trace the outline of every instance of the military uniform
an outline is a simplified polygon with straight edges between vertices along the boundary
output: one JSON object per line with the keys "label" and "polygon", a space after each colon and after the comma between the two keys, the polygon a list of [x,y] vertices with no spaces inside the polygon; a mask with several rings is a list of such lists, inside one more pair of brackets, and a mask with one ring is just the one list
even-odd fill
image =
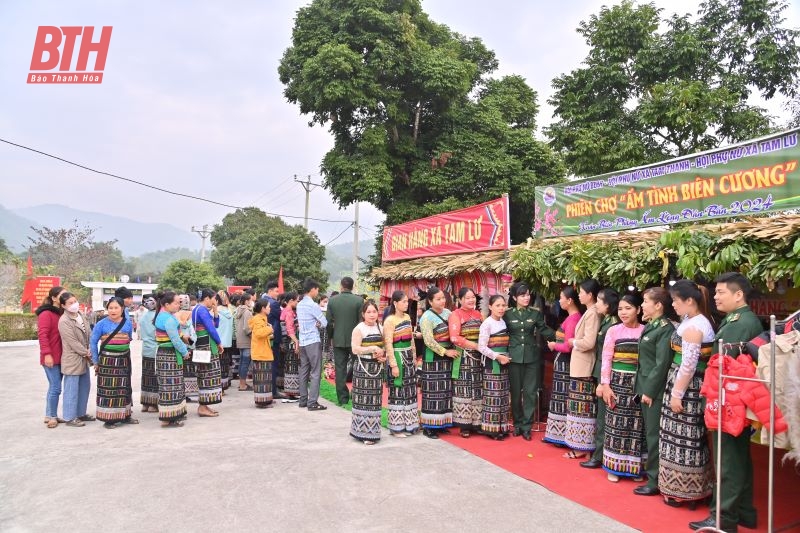
{"label": "military uniform", "polygon": [[544,318],[540,311],[530,307],[524,308],[515,307],[507,310],[503,317],[509,333],[509,350],[507,355],[512,359],[509,365],[509,378],[511,390],[512,413],[515,431],[527,432],[531,430],[534,407],[538,400],[537,395],[542,382],[541,368],[542,360],[537,334],[541,335],[548,340],[555,340],[555,332],[545,324]]}
{"label": "military uniform", "polygon": [[640,396],[645,395],[652,399],[652,403],[650,407],[643,403],[640,405],[644,422],[647,451],[647,460],[644,468],[648,476],[647,487],[652,488],[658,488],[659,454],[659,442],[660,420],[664,394],[673,357],[670,340],[675,330],[674,324],[663,316],[650,321],[645,327],[639,342],[638,365],[634,392]]}
{"label": "military uniform", "polygon": [[[605,316],[601,322],[597,337],[595,362],[592,375],[595,379],[596,383],[600,383],[602,364],[602,354],[605,337],[608,330],[613,326],[619,323],[618,317],[614,316]],[[595,437],[595,449],[591,457],[592,460],[603,462],[603,449],[605,430],[605,426],[606,406],[604,401],[600,400],[598,402],[597,419]]]}
{"label": "military uniform", "polygon": [[329,326],[333,331],[332,341],[334,354],[336,390],[338,403],[343,405],[349,402],[350,394],[347,385],[348,363],[351,357],[351,344],[352,332],[361,320],[361,309],[364,302],[363,298],[344,289],[341,293],[331,298],[326,311],[326,316]]}
{"label": "military uniform", "polygon": [[[722,436],[721,451],[722,455],[721,490],[719,496],[721,500],[721,520],[723,527],[741,524],[752,525],[756,523],[756,510],[753,504],[753,468],[750,453],[750,433],[746,428],[741,435],[735,437],[723,431]],[[719,339],[723,341],[726,355],[736,356],[746,352],[744,344],[761,334],[764,330],[762,323],[747,305],[727,314],[723,320],[715,337],[714,353],[720,353]],[[714,515],[718,488],[716,486],[712,495],[711,506],[712,517]],[[716,458],[717,437],[716,432],[712,432],[712,447]]]}

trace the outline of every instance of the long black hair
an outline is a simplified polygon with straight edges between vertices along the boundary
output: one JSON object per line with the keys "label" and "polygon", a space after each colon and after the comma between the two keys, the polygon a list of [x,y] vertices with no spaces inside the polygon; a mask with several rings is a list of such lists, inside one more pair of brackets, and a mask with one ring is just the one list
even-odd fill
{"label": "long black hair", "polygon": [[390,306],[389,307],[389,316],[393,316],[396,312],[396,308],[395,303],[401,301],[407,295],[403,290],[397,290],[392,293]]}
{"label": "long black hair", "polygon": [[601,288],[600,284],[597,280],[593,279],[588,279],[580,283],[579,287],[587,293],[592,295],[593,299],[596,301],[599,292]]}
{"label": "long black hair", "polygon": [[598,299],[602,298],[608,308],[606,316],[615,317],[618,312],[618,307],[620,299],[619,293],[615,290],[611,288],[606,288],[599,291],[598,295]]}
{"label": "long black hair", "polygon": [[713,325],[714,321],[709,312],[710,304],[710,297],[708,289],[704,286],[698,284],[690,280],[684,279],[678,281],[669,289],[670,295],[673,299],[677,298],[684,301],[690,298],[696,302],[699,310]]}
{"label": "long black hair", "polygon": [[153,318],[153,324],[155,324],[156,318],[164,306],[174,302],[174,301],[178,296],[176,292],[169,290],[167,290],[161,293],[157,293],[155,296],[158,302],[155,314]]}

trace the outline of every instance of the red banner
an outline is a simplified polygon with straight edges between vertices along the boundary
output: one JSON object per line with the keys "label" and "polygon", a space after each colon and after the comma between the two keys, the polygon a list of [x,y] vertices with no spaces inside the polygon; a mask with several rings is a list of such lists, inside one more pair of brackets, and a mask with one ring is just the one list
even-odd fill
{"label": "red banner", "polygon": [[228,286],[227,289],[228,294],[233,294],[239,292],[243,292],[248,289],[252,287],[250,286]]}
{"label": "red banner", "polygon": [[382,261],[394,261],[422,257],[492,250],[501,250],[508,249],[510,245],[509,224],[509,209],[508,196],[478,205],[393,226],[384,229],[382,256]]}
{"label": "red banner", "polygon": [[52,288],[60,285],[61,278],[56,276],[39,276],[34,278],[26,280],[23,291],[20,306],[24,306],[26,303],[30,303],[32,308],[38,307]]}

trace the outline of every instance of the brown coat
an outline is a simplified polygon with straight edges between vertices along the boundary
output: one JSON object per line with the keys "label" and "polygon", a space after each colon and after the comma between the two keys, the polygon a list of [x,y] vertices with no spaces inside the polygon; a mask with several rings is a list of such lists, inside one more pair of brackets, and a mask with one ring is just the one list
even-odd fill
{"label": "brown coat", "polygon": [[81,375],[88,371],[88,361],[86,357],[89,353],[90,328],[86,317],[80,313],[84,323],[83,330],[75,318],[71,317],[68,312],[65,311],[60,318],[58,324],[58,328],[62,343],[63,349],[61,361],[61,372],[65,375]]}
{"label": "brown coat", "polygon": [[598,333],[600,327],[601,319],[595,305],[591,305],[582,316],[576,327],[570,361],[570,377],[581,378],[591,377],[595,361],[596,353],[595,347]]}

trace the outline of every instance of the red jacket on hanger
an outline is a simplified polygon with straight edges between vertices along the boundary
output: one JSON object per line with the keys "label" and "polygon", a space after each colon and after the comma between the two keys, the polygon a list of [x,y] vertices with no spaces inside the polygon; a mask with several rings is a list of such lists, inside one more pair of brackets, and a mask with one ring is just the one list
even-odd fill
{"label": "red jacket on hanger", "polygon": [[[746,381],[723,377],[724,403],[722,417],[722,431],[737,437],[750,422],[746,417],[747,408],[751,409],[761,423],[768,428],[771,397],[769,390],[763,382]],[[716,354],[709,360],[700,394],[707,398],[704,416],[706,425],[709,430],[716,430],[718,425],[718,400],[720,354]],[[752,359],[749,355],[740,355],[736,358],[726,355],[723,360],[723,375],[750,378],[756,377]],[[776,404],[775,409],[775,433],[783,433],[788,427]]]}

